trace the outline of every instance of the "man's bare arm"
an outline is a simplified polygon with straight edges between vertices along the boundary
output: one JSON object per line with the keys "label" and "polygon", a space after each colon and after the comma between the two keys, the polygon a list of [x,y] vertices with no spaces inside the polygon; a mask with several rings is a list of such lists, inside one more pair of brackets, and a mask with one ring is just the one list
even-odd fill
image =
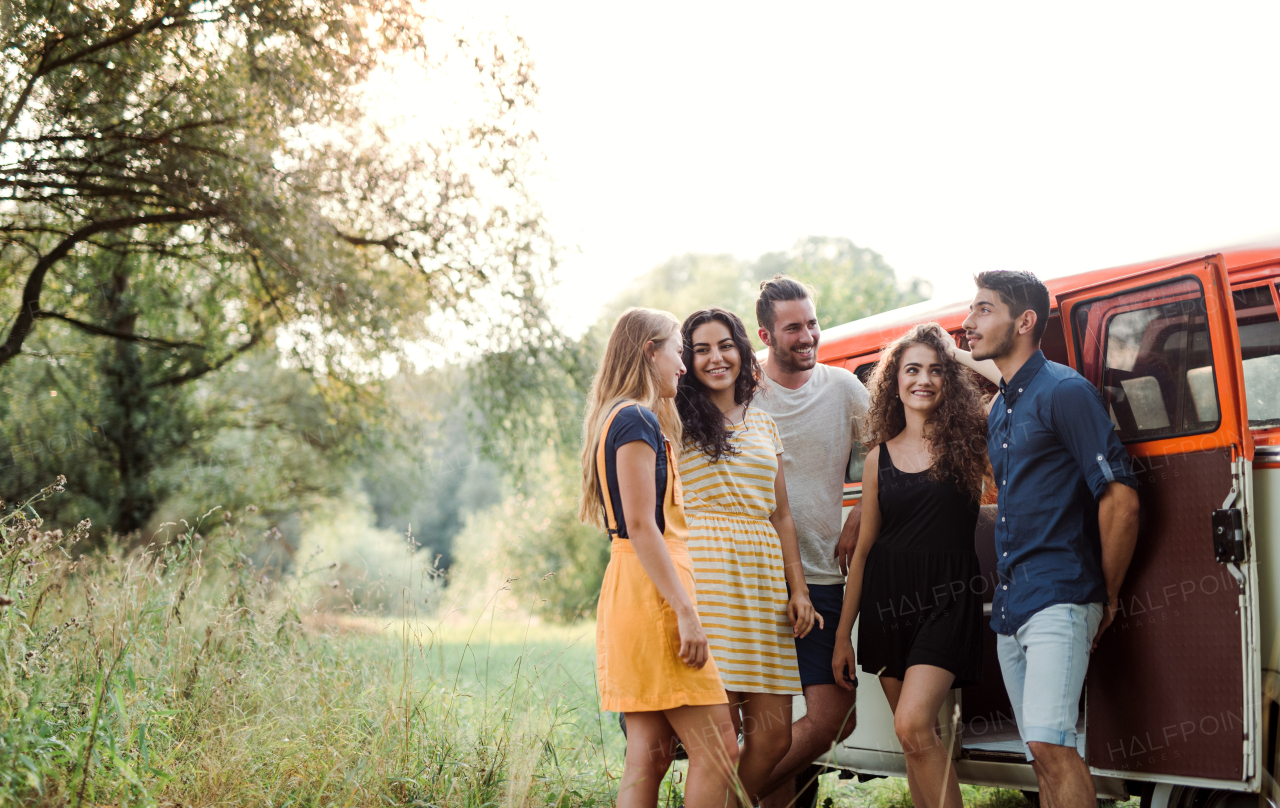
{"label": "man's bare arm", "polygon": [[1137,492],[1126,484],[1112,481],[1099,501],[1099,521],[1102,555],[1102,566],[1107,590],[1108,600],[1097,636],[1101,635],[1114,619],[1118,604],[1118,595],[1136,546],[1139,506]]}
{"label": "man's bare arm", "polygon": [[842,529],[835,551],[835,556],[839,562],[842,575],[848,576],[849,565],[858,541],[862,509],[860,501],[854,503]]}

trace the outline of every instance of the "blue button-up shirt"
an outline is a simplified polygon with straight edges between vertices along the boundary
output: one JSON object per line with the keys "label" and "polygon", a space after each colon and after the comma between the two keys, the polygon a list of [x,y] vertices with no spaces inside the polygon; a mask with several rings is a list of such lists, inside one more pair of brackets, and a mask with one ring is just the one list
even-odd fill
{"label": "blue button-up shirt", "polygon": [[1097,502],[1112,481],[1138,487],[1128,459],[1097,389],[1071,368],[1049,361],[1038,350],[1007,383],[1003,379],[989,414],[988,448],[999,496],[995,535],[998,581],[993,600],[991,626],[997,633],[1011,635],[1039,610],[1061,603],[1083,604],[1108,602],[1102,567]]}

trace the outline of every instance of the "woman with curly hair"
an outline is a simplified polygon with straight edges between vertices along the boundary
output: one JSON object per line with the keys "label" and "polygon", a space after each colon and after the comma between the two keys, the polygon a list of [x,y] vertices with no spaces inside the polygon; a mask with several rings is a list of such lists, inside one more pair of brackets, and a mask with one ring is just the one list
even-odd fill
{"label": "woman with curly hair", "polygon": [[732,718],[744,737],[738,772],[745,793],[755,804],[759,790],[791,746],[791,700],[801,689],[794,639],[808,634],[817,616],[809,598],[781,465],[782,444],[774,420],[762,410],[750,406],[762,375],[741,320],[729,311],[713,307],[693,314],[683,322],[684,361],[689,371],[680,381],[676,401],[685,432],[680,462],[699,615],[728,696]]}
{"label": "woman with curly hair", "polygon": [[833,663],[836,680],[849,689],[856,674],[851,632],[859,614],[858,657],[864,671],[876,672],[894,715],[895,731],[904,750],[909,785],[914,804],[923,808],[962,808],[958,779],[936,729],[936,719],[949,689],[979,684],[982,668],[982,597],[970,583],[982,577],[973,539],[984,485],[990,475],[985,442],[987,426],[979,389],[972,375],[948,350],[946,333],[936,323],[916,326],[886,348],[871,378],[871,404],[864,431],[868,452],[863,472],[861,529],[850,567]]}

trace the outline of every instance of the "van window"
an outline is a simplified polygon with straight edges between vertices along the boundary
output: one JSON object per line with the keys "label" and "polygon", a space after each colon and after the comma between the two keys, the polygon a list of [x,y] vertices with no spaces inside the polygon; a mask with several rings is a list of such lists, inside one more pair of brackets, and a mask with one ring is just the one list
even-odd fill
{"label": "van window", "polygon": [[1240,340],[1249,423],[1251,428],[1267,428],[1280,426],[1280,324],[1271,286],[1265,285],[1238,290],[1232,293]]}
{"label": "van window", "polygon": [[[866,452],[865,446],[859,441],[854,440],[846,472],[846,483],[856,483],[861,482]],[[876,363],[872,361],[858,366],[853,371],[856,377],[866,386],[870,384],[870,377]]]}
{"label": "van window", "polygon": [[1092,316],[1101,320],[1103,353],[1100,386],[1113,422],[1123,441],[1145,440],[1214,431],[1220,422],[1219,404],[1203,293],[1197,280],[1189,278],[1151,289],[1129,292],[1076,309],[1084,327],[1091,319],[1089,309],[1100,307]]}

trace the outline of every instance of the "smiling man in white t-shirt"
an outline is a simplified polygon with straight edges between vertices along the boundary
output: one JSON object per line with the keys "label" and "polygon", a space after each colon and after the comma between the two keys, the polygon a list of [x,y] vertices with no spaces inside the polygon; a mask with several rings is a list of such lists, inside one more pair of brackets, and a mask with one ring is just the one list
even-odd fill
{"label": "smiling man in white t-shirt", "polygon": [[853,732],[855,693],[835,683],[832,660],[848,562],[857,538],[858,509],[841,528],[843,486],[850,456],[869,405],[869,395],[864,385],[850,371],[816,363],[820,333],[812,290],[793,279],[778,275],[762,283],[756,310],[760,337],[769,349],[763,370],[769,379],[753,403],[774,418],[782,438],[784,472],[806,580],[814,607],[823,616],[824,627],[795,642],[806,705],[806,715],[794,724],[790,751],[775,769],[769,784],[761,789],[763,806],[785,806],[793,802],[796,777],[818,758]]}

